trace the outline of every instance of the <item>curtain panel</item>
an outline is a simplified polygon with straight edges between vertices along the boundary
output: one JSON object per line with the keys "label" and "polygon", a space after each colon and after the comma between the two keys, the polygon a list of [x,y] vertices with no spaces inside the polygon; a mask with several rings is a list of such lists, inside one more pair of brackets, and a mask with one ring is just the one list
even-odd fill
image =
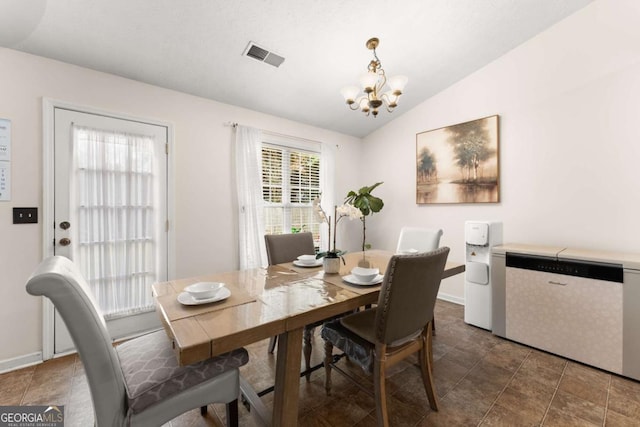
{"label": "curtain panel", "polygon": [[236,176],[239,216],[239,261],[240,269],[246,269],[259,267],[267,265],[266,249],[264,241],[264,206],[262,190],[262,168],[261,164],[262,148],[262,131],[254,128],[238,125],[236,129],[235,154],[236,162]]}
{"label": "curtain panel", "polygon": [[155,222],[158,209],[154,185],[155,165],[154,139],[148,136],[127,134],[75,126],[73,126],[73,172],[71,176],[71,222],[75,224],[72,257],[76,260],[89,284],[98,304],[106,318],[118,317],[153,310],[154,306],[150,286],[157,280],[156,265],[157,237],[155,233]]}

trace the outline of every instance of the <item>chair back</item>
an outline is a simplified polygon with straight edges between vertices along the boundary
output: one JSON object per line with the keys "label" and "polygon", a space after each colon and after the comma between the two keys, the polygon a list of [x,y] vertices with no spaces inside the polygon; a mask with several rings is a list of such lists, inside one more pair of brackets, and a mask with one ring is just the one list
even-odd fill
{"label": "chair back", "polygon": [[264,235],[268,260],[268,264],[272,265],[289,262],[296,260],[298,256],[305,254],[315,254],[315,249],[312,232],[273,235]]}
{"label": "chair back", "polygon": [[413,255],[395,255],[390,259],[380,291],[375,321],[376,341],[392,346],[399,344],[404,340],[411,338],[419,334],[432,318],[436,299],[449,251],[448,246],[430,252]]}
{"label": "chair back", "polygon": [[419,252],[429,252],[438,248],[439,246],[440,239],[443,233],[443,229],[436,229],[412,227],[403,227],[401,230],[397,246],[396,253],[400,254],[409,250],[416,250]]}
{"label": "chair back", "polygon": [[96,425],[123,425],[127,410],[125,382],[121,368],[104,320],[87,284],[76,265],[70,259],[60,256],[53,256],[42,261],[26,283],[26,290],[30,295],[44,296],[50,299],[66,324],[84,366],[94,405]]}

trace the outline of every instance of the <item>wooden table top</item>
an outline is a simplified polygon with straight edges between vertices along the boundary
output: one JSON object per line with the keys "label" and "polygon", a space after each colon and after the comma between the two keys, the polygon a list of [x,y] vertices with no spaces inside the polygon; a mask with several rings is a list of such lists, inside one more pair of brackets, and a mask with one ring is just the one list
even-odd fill
{"label": "wooden table top", "polygon": [[[181,364],[187,365],[284,332],[349,311],[361,306],[377,302],[380,286],[353,286],[343,281],[342,276],[348,274],[361,258],[361,252],[345,255],[345,262],[338,274],[324,274],[322,267],[301,268],[289,263],[263,268],[214,274],[154,284],[152,288],[164,326],[169,336],[174,340],[176,355]],[[227,300],[215,303],[191,306],[185,306],[177,302],[177,297],[187,285],[200,281],[210,281],[223,282],[231,290],[232,296]],[[368,260],[384,274],[391,252],[373,250],[366,253]],[[444,278],[464,271],[464,264],[446,263]]]}

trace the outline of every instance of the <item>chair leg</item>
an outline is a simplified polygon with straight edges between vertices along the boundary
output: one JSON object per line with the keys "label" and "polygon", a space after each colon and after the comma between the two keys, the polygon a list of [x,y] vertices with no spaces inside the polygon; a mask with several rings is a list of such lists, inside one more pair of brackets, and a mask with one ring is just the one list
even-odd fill
{"label": "chair leg", "polygon": [[312,338],[315,332],[315,328],[311,327],[304,327],[303,344],[303,350],[305,362],[305,376],[307,381],[310,381],[310,362],[312,350]]}
{"label": "chair leg", "polygon": [[436,333],[435,322],[435,317],[434,315],[431,321],[432,325],[431,329],[432,329],[433,336],[434,334],[434,337]]}
{"label": "chair leg", "polygon": [[200,408],[201,415],[204,416],[207,414],[207,406],[205,405]]}
{"label": "chair leg", "polygon": [[421,371],[423,383],[429,402],[430,406],[434,411],[438,411],[438,399],[435,390],[435,386],[433,378],[432,342],[431,331],[432,333],[431,326],[427,325],[425,329],[426,337],[423,334],[422,341],[422,346],[419,354]]}
{"label": "chair leg", "polygon": [[387,427],[389,426],[386,398],[385,371],[385,365],[376,354],[376,359],[374,363],[374,381],[376,413],[378,426]]}
{"label": "chair leg", "polygon": [[324,346],[325,350],[325,358],[324,362],[325,372],[325,385],[326,395],[329,396],[331,391],[332,382],[331,381],[331,364],[333,361],[333,346],[330,341],[326,341]]}
{"label": "chair leg", "polygon": [[239,423],[238,400],[236,399],[226,404],[226,411],[227,427],[238,427]]}
{"label": "chair leg", "polygon": [[277,341],[277,336],[272,336],[270,339],[268,347],[268,353],[273,354]]}

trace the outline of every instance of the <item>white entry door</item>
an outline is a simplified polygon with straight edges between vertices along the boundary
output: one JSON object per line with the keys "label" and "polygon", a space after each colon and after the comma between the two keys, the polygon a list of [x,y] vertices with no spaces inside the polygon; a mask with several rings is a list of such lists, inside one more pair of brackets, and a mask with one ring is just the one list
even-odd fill
{"label": "white entry door", "polygon": [[[150,287],[154,282],[167,280],[168,274],[167,155],[168,129],[164,126],[55,107],[53,111],[54,135],[54,253],[73,259],[83,273],[104,315],[112,338],[117,339],[160,327],[158,315],[154,310]],[[53,353],[58,355],[74,348],[63,321],[55,312]]]}

